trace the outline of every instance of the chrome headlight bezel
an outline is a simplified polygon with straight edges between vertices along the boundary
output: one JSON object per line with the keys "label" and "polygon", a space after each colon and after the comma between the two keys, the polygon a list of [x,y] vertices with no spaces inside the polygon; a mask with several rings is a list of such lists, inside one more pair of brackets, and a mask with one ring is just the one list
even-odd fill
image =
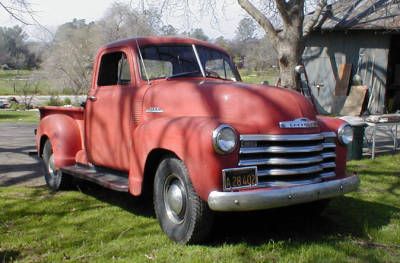
{"label": "chrome headlight bezel", "polygon": [[[223,155],[231,153],[237,148],[238,142],[238,137],[237,133],[234,128],[229,125],[225,124],[222,124],[219,126],[213,131],[212,136],[213,147],[216,152]],[[228,139],[232,139],[231,140],[227,142],[231,144],[227,146],[226,141],[225,139],[225,143],[221,136],[225,136],[223,135],[232,137]],[[229,134],[224,134],[224,132],[231,133]]]}
{"label": "chrome headlight bezel", "polygon": [[341,144],[346,145],[350,144],[353,140],[354,136],[353,129],[350,124],[345,123],[340,126],[338,130],[338,139]]}

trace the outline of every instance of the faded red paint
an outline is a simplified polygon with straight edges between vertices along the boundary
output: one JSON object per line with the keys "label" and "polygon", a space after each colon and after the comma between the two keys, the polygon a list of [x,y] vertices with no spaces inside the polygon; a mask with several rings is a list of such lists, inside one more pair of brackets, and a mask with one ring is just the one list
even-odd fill
{"label": "faded red paint", "polygon": [[[129,189],[132,194],[137,195],[141,194],[144,170],[149,153],[156,149],[164,149],[174,153],[186,164],[193,184],[200,197],[206,201],[211,190],[222,190],[221,169],[236,167],[238,162],[238,149],[229,155],[221,156],[214,152],[211,139],[212,131],[222,123],[230,124],[241,134],[308,134],[330,131],[336,132],[344,122],[340,120],[326,117],[317,117],[312,104],[304,97],[296,92],[280,88],[262,85],[252,85],[236,82],[203,78],[182,78],[170,80],[165,79],[152,81],[151,85],[140,78],[136,39],[131,39],[112,43],[100,49],[94,65],[93,83],[88,95],[97,97],[96,101],[87,100],[86,109],[77,108],[41,107],[41,120],[37,133],[36,144],[39,151],[43,145],[43,136],[47,137],[55,147],[56,166],[61,167],[79,162],[86,164],[91,163],[111,168],[129,173]],[[122,86],[118,85],[99,88],[96,83],[101,55],[111,51],[124,51],[130,63],[131,84]],[[225,52],[220,48],[206,42],[192,39],[170,38],[153,38],[137,38],[140,46],[165,43],[193,44],[205,46]],[[288,121],[304,117],[313,120],[318,120],[320,127],[308,129],[279,129],[279,121]],[[345,177],[346,147],[337,144],[336,171],[337,177]],[[157,114],[146,113],[146,109],[156,106],[162,108],[165,112]]]}

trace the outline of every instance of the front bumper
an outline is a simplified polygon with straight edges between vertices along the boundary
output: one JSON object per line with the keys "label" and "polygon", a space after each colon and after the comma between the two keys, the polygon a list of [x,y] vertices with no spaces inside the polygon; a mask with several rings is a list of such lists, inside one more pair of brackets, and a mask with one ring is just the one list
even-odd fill
{"label": "front bumper", "polygon": [[208,200],[208,204],[211,210],[218,211],[243,211],[262,210],[272,208],[281,207],[304,203],[341,196],[347,193],[354,191],[358,188],[360,180],[356,174],[345,178],[318,183],[291,187],[274,189],[250,191],[230,192],[226,192],[212,191],[209,195]]}

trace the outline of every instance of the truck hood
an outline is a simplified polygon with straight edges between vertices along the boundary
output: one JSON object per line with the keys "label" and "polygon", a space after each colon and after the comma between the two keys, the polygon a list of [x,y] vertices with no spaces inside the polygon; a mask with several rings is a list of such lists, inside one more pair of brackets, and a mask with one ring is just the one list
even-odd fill
{"label": "truck hood", "polygon": [[154,81],[146,93],[143,101],[144,115],[144,119],[148,120],[163,117],[180,117],[185,116],[208,117],[216,118],[221,122],[243,127],[252,127],[252,132],[281,134],[288,133],[304,133],[319,132],[319,128],[297,129],[283,129],[279,128],[279,122],[284,121],[291,121],[300,118],[307,118],[311,120],[316,120],[316,114],[312,105],[309,100],[297,92],[281,88],[263,85],[254,85],[237,82],[219,80],[189,79],[181,79],[177,80],[164,80]]}

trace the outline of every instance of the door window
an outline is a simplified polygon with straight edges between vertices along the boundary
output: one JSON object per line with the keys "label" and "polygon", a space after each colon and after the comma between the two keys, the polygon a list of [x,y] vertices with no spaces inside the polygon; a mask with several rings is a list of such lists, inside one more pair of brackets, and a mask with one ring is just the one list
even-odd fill
{"label": "door window", "polygon": [[114,53],[109,53],[102,56],[98,76],[98,80],[97,82],[98,86],[124,85],[129,84],[131,79],[129,67],[129,62],[128,62],[126,54],[122,52],[112,52]]}

